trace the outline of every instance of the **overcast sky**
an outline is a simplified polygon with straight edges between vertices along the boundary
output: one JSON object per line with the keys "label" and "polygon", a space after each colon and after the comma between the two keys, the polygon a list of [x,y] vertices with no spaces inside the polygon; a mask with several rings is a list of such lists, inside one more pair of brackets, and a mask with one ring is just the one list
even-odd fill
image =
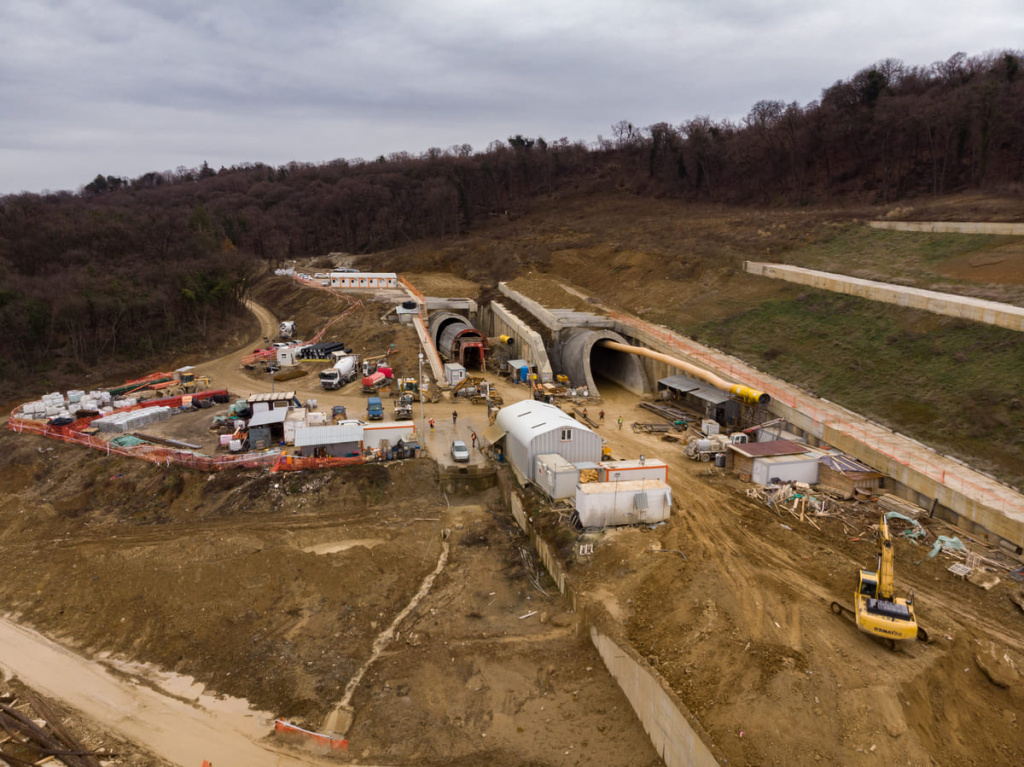
{"label": "overcast sky", "polygon": [[928,65],[962,51],[972,55],[1021,47],[1024,40],[1024,1],[1007,0],[521,0],[1,0],[0,5],[0,193],[79,188],[99,174],[129,177],[208,162],[213,168],[246,162],[322,162],[469,143],[477,150],[516,134],[593,142],[623,118],[641,127],[662,121],[677,124],[697,115],[740,120],[760,98],[807,103],[820,97],[822,89],[879,60],[893,57],[912,65]]}

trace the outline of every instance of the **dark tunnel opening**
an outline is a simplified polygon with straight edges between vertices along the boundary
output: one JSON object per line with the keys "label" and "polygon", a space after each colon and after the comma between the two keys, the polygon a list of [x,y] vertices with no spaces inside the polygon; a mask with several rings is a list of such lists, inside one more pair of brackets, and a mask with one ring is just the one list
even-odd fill
{"label": "dark tunnel opening", "polygon": [[607,349],[596,344],[591,349],[589,362],[591,374],[595,385],[599,390],[610,385],[626,389],[631,388],[626,384],[630,380],[631,368],[631,355]]}

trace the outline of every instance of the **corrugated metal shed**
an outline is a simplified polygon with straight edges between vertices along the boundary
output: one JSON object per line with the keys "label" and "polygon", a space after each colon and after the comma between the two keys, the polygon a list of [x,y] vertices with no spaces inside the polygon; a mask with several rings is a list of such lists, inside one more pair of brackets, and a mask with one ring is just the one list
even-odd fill
{"label": "corrugated metal shed", "polygon": [[295,444],[296,448],[324,446],[334,444],[350,443],[363,441],[363,426],[358,424],[344,424],[331,426],[307,427],[295,430]]}
{"label": "corrugated metal shed", "polygon": [[553,405],[532,400],[524,400],[499,410],[495,424],[506,432],[506,458],[527,478],[532,476],[536,456],[545,453],[558,454],[572,463],[589,462],[597,463],[601,458],[601,438],[594,432]]}
{"label": "corrugated metal shed", "polygon": [[257,412],[249,421],[248,426],[252,428],[273,424],[283,423],[288,415],[290,409],[286,408],[276,408],[276,409]]}
{"label": "corrugated metal shed", "polygon": [[689,394],[701,400],[715,404],[721,404],[731,400],[729,394],[706,383],[696,380],[684,375],[675,375],[658,380],[658,389],[667,388],[682,394]]}

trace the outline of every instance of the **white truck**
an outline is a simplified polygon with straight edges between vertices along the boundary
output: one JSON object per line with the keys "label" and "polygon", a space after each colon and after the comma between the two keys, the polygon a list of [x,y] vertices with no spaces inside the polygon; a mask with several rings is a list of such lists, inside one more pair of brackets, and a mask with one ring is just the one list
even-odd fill
{"label": "white truck", "polygon": [[295,321],[282,321],[279,326],[279,335],[281,339],[290,339],[294,338],[296,330]]}
{"label": "white truck", "polygon": [[684,453],[693,460],[704,462],[711,462],[716,455],[725,453],[728,444],[742,444],[748,442],[748,435],[741,433],[735,433],[730,435],[716,434],[691,438],[684,449]]}
{"label": "white truck", "polygon": [[347,354],[341,354],[334,357],[335,361],[332,367],[320,372],[319,377],[322,388],[329,390],[335,390],[355,379],[358,374],[358,367],[359,359],[357,355]]}

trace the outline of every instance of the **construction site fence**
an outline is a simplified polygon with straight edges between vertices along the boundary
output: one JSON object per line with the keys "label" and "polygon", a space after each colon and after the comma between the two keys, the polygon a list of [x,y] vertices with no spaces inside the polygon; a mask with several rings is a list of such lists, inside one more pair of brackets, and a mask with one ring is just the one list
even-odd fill
{"label": "construction site fence", "polygon": [[[236,468],[263,468],[273,466],[280,456],[279,451],[213,456],[209,456],[182,449],[153,445],[140,445],[132,447],[122,447],[101,438],[85,433],[92,421],[101,416],[92,416],[78,419],[69,424],[57,426],[44,422],[20,417],[14,411],[8,420],[8,429],[20,434],[28,433],[71,444],[87,447],[101,451],[107,455],[115,455],[147,461],[156,464],[181,466],[201,471],[213,472]],[[212,390],[190,395],[185,395],[146,401],[113,411],[115,414],[154,406],[181,407],[183,397],[190,397],[194,400],[210,398],[216,395],[227,395],[227,390]]]}
{"label": "construction site fence", "polygon": [[[819,407],[809,400],[811,395],[803,397],[779,388],[778,384],[757,371],[732,359],[723,353],[701,346],[671,331],[610,310],[609,316],[624,324],[640,328],[643,332],[714,370],[746,385],[769,392],[773,399],[796,410],[822,425],[844,434],[888,458],[929,479],[976,500],[990,508],[1004,512],[1020,510],[1020,506],[986,487],[963,476],[956,467],[951,467],[946,459],[927,460],[919,453],[909,450],[906,443],[881,427],[844,419],[838,416],[834,408]],[[922,451],[931,451],[927,447],[921,446]]]}
{"label": "construction site fence", "polygon": [[348,740],[308,730],[279,718],[275,723],[274,731],[276,735],[292,739],[298,742],[327,752],[334,751],[341,751],[346,752],[348,748]]}
{"label": "construction site fence", "polygon": [[291,471],[314,470],[360,465],[366,462],[364,456],[336,457],[308,457],[280,454],[276,459],[271,469],[272,472]]}

